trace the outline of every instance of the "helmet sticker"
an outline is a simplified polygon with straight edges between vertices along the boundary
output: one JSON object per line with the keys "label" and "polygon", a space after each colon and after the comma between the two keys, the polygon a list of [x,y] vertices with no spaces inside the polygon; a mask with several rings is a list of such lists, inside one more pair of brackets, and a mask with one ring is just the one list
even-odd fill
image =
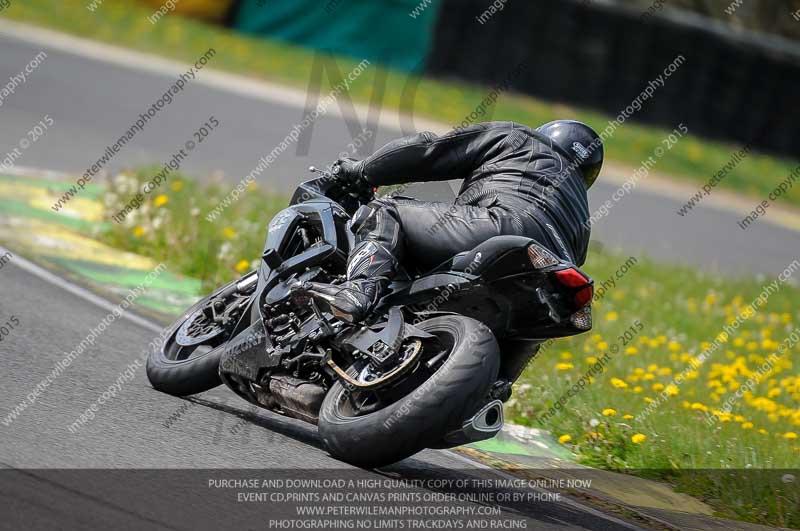
{"label": "helmet sticker", "polygon": [[590,154],[587,148],[583,146],[580,142],[575,141],[572,145],[572,148],[578,156],[583,160],[589,158]]}

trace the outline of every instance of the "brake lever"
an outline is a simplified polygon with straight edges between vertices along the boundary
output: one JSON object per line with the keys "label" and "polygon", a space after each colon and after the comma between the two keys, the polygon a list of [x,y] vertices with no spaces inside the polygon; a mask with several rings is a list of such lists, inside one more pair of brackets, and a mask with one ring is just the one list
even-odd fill
{"label": "brake lever", "polygon": [[322,175],[323,177],[333,179],[337,179],[337,178],[333,172],[319,169],[312,165],[312,166],[309,167],[309,171],[313,173],[318,173]]}

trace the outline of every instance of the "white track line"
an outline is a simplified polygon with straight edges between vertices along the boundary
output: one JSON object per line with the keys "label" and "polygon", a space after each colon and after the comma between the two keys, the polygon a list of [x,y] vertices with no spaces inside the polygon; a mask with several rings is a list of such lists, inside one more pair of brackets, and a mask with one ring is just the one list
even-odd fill
{"label": "white track line", "polygon": [[[10,252],[14,258],[8,263],[14,265],[27,272],[51,284],[83,299],[109,312],[113,312],[118,306],[82,287],[72,283],[60,277],[14,252],[0,246],[0,253]],[[121,317],[126,319],[137,325],[145,328],[156,333],[160,333],[164,327],[144,318],[130,312],[131,311],[121,312]]]}

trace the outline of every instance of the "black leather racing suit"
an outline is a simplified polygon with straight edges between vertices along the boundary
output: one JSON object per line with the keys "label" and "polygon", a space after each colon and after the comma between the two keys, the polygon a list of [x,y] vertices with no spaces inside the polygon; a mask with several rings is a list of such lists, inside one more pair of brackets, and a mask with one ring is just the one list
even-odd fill
{"label": "black leather racing suit", "polygon": [[547,137],[523,125],[512,122],[488,122],[453,131],[440,137],[427,132],[391,141],[360,163],[361,174],[371,185],[380,186],[414,182],[465,179],[454,203],[426,202],[398,195],[376,199],[359,210],[354,217],[351,228],[356,235],[357,243],[350,257],[348,279],[356,281],[379,277],[393,278],[399,261],[414,263],[417,269],[430,269],[496,235],[520,235],[533,238],[557,255],[578,265],[585,261],[590,233],[588,226],[589,213],[586,190],[580,171],[569,156]]}

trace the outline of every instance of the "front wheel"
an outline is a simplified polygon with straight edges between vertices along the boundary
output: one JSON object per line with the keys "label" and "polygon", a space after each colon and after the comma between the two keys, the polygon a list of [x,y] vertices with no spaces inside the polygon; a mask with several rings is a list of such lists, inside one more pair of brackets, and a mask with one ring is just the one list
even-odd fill
{"label": "front wheel", "polygon": [[147,361],[146,370],[149,381],[155,389],[176,396],[184,396],[200,393],[214,388],[222,383],[218,373],[219,362],[229,335],[228,327],[214,317],[225,313],[234,323],[245,304],[248,294],[238,292],[237,286],[247,285],[250,292],[254,285],[255,271],[242,278],[225,285],[195,304],[177,321],[171,326],[161,345],[150,354]]}
{"label": "front wheel", "polygon": [[[500,362],[500,354],[497,342],[488,327],[476,320],[458,315],[447,315],[427,320],[415,326],[435,336],[435,340],[426,340],[417,366],[394,389],[394,397],[391,391],[349,391],[339,382],[334,384],[324,399],[319,416],[319,433],[329,452],[335,457],[354,465],[367,468],[382,466],[397,462],[439,442],[445,434],[460,427],[462,421],[474,413],[497,378]],[[400,397],[396,396],[398,387],[404,387]]]}

